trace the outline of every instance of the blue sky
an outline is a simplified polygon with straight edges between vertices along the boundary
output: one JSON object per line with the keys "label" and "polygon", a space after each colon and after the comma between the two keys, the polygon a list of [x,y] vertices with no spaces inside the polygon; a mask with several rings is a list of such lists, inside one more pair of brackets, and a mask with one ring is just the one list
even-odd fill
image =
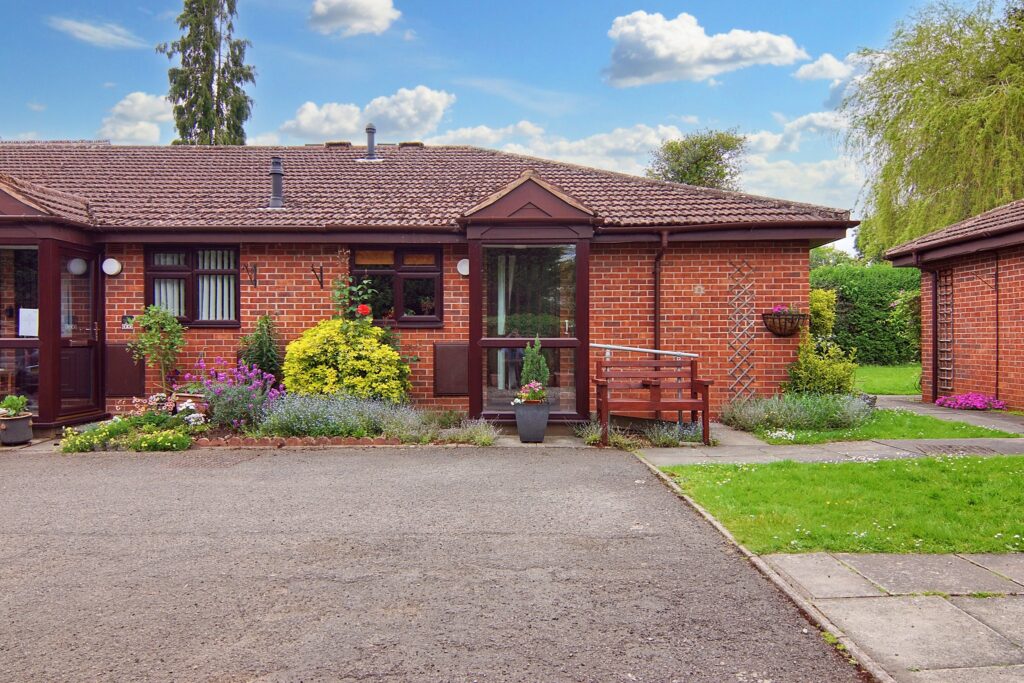
{"label": "blue sky", "polygon": [[[855,164],[841,154],[842,121],[834,112],[835,100],[858,69],[850,54],[862,46],[882,47],[896,22],[918,5],[904,0],[821,0],[793,2],[550,0],[503,2],[425,0],[240,0],[236,34],[252,41],[250,61],[257,68],[254,115],[246,127],[251,143],[299,144],[330,139],[361,140],[366,120],[374,119],[381,142],[421,139],[429,143],[480,144],[638,174],[658,140],[702,127],[735,128],[751,136],[751,153],[742,184],[747,191],[853,209],[862,178]],[[50,2],[7,0],[0,38],[7,68],[0,72],[0,138],[110,138],[116,143],[159,144],[174,138],[165,94],[168,61],[151,46],[174,38],[180,2]]]}

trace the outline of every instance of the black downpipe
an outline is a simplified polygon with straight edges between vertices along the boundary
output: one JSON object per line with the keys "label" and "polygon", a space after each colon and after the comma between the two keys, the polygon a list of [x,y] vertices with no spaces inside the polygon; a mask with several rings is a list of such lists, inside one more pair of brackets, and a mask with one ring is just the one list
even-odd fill
{"label": "black downpipe", "polygon": [[[668,235],[667,231],[660,231],[661,241],[658,249],[655,255],[653,268],[654,286],[654,349],[661,349],[661,282],[662,264],[668,244]],[[657,360],[660,354],[654,354]]]}

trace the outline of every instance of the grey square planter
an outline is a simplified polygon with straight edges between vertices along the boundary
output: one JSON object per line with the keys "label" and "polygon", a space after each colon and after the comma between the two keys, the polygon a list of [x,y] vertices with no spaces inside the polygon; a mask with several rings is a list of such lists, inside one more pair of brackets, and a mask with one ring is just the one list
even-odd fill
{"label": "grey square planter", "polygon": [[551,405],[545,401],[538,403],[523,403],[514,405],[517,429],[521,443],[543,443]]}

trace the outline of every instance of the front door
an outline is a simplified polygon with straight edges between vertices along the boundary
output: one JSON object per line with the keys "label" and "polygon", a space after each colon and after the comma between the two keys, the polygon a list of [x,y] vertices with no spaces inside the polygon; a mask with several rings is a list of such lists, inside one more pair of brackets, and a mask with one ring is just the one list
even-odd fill
{"label": "front door", "polygon": [[94,412],[102,409],[100,353],[101,326],[100,283],[98,258],[94,251],[68,246],[62,246],[58,248],[59,282],[59,377],[58,414],[63,417]]}
{"label": "front door", "polygon": [[480,383],[471,387],[473,408],[486,417],[509,418],[512,412],[511,401],[521,385],[524,349],[528,342],[538,338],[549,369],[547,384],[553,419],[580,419],[588,412],[586,305],[581,306],[579,281],[586,281],[585,264],[587,245],[573,244],[482,244],[472,251],[479,255],[480,285],[471,295],[478,299],[477,309],[483,318],[474,327],[476,339],[471,340],[471,355],[479,371]]}

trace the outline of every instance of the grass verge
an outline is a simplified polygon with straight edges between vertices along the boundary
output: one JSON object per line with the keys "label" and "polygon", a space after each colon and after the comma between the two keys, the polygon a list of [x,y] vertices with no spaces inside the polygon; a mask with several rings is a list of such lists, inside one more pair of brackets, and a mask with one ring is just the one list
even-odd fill
{"label": "grass verge", "polygon": [[874,410],[869,420],[858,426],[842,429],[815,430],[811,429],[780,430],[776,429],[758,429],[756,435],[770,444],[812,444],[841,441],[859,441],[889,439],[941,439],[1018,437],[1018,434],[957,422],[949,421],[901,410],[880,410]]}
{"label": "grass verge", "polygon": [[920,394],[920,385],[921,367],[919,363],[905,365],[885,366],[862,365],[857,368],[855,379],[855,386],[858,391],[875,395],[913,395]]}
{"label": "grass verge", "polygon": [[968,457],[961,456],[854,463],[801,463],[789,461],[755,465],[689,465],[663,468],[685,491],[725,525],[739,541],[755,553],[828,551],[833,552],[944,553],[967,552],[1016,552],[1024,550],[1024,456]]}

